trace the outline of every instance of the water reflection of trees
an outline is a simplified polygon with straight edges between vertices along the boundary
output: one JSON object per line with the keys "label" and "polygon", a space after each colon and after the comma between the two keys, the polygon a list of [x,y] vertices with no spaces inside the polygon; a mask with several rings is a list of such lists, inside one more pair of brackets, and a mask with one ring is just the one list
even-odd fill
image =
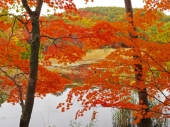
{"label": "water reflection of trees", "polygon": [[[134,114],[135,110],[123,109],[114,109],[113,112],[112,117],[112,121],[113,127],[141,127],[140,124],[136,125],[133,124],[133,122],[136,118],[133,117],[133,112]],[[169,122],[168,118],[164,118],[154,117],[156,118],[151,118],[152,123],[153,127],[168,127],[169,123]],[[155,100],[156,101],[153,101],[149,100],[149,108],[151,108],[158,104],[159,102]],[[137,96],[135,92],[133,94],[133,103],[137,103],[137,98],[134,96]],[[158,115],[159,117],[159,114],[155,114],[155,116]]]}

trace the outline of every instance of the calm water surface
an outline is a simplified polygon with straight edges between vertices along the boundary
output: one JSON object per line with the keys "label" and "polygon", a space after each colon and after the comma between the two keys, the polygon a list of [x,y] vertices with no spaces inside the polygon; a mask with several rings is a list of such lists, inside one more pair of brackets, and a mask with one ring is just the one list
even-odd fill
{"label": "calm water surface", "polygon": [[[68,125],[70,125],[70,121],[73,120],[74,120],[76,111],[81,108],[81,105],[77,102],[74,103],[73,107],[71,107],[71,109],[63,113],[60,110],[56,109],[56,105],[57,106],[59,102],[64,102],[66,98],[69,91],[70,90],[66,90],[61,96],[57,96],[59,97],[50,94],[45,97],[44,99],[36,98],[35,101],[31,119],[30,123],[30,127],[72,127]],[[21,113],[21,107],[19,104],[13,105],[9,103],[6,102],[2,104],[0,108],[0,127],[18,127],[19,125],[19,121]],[[94,109],[97,110],[97,119],[96,124],[95,122],[96,127],[112,127],[112,109],[110,108],[104,108],[100,107]],[[81,123],[81,127],[86,127],[86,125],[90,123],[91,118],[93,110],[89,110],[91,111],[86,112],[84,116],[83,117],[79,117],[76,121],[77,123]]]}

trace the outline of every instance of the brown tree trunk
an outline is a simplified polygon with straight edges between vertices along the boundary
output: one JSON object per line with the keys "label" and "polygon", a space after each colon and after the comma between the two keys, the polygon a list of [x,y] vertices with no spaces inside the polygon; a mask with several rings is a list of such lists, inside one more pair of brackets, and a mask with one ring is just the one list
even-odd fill
{"label": "brown tree trunk", "polygon": [[[138,91],[139,104],[144,105],[146,105],[148,108],[144,109],[143,114],[142,112],[143,117],[140,121],[140,122],[139,125],[138,123],[139,127],[151,127],[151,119],[146,117],[146,115],[149,110],[148,104],[147,90],[146,88],[142,89],[138,88],[137,87]],[[141,81],[142,75],[142,64],[136,64],[134,65],[135,67],[135,73],[136,83],[139,84],[143,81]],[[125,5],[126,13],[130,13],[129,17],[130,15],[130,19],[131,18],[133,18],[133,12],[131,1],[132,0],[124,0]],[[138,36],[134,35],[130,33],[129,33],[132,39],[138,38]],[[138,59],[140,62],[140,56],[138,55],[133,56],[134,59]],[[132,22],[128,22],[133,25],[133,19],[132,20]],[[134,30],[136,30],[135,27]]]}
{"label": "brown tree trunk", "polygon": [[31,48],[30,65],[30,71],[28,84],[27,89],[25,104],[23,107],[22,115],[21,118],[20,123],[20,127],[28,127],[31,116],[32,111],[34,102],[34,98],[36,86],[37,77],[38,67],[38,56],[40,44],[40,38],[39,38],[40,36],[39,21],[37,17],[32,17],[32,24],[33,28],[32,31],[33,35],[33,39],[31,43]]}
{"label": "brown tree trunk", "polygon": [[44,0],[37,0],[37,4],[36,9],[35,11],[32,11],[28,5],[27,0],[22,0],[22,3],[24,7],[29,15],[32,22],[32,39],[30,43],[31,47],[30,65],[30,70],[28,83],[26,97],[25,104],[22,105],[22,114],[20,120],[20,127],[28,127],[29,125],[30,120],[34,103],[34,98],[36,87],[37,78],[38,70],[38,56],[40,45],[40,33],[39,18],[43,1]]}

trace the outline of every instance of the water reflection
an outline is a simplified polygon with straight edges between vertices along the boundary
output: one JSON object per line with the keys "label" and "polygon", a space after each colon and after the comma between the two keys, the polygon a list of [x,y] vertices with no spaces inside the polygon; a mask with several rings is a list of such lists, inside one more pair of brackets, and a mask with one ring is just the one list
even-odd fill
{"label": "water reflection", "polygon": [[[73,120],[74,120],[76,111],[82,106],[79,103],[75,102],[72,108],[64,113],[60,112],[60,110],[57,110],[56,107],[59,102],[61,102],[65,101],[66,98],[69,91],[69,89],[67,89],[62,95],[57,97],[53,95],[50,94],[45,97],[44,99],[36,98],[35,101],[34,107],[30,123],[30,127],[69,127],[70,121]],[[21,108],[19,104],[13,105],[9,103],[6,102],[2,104],[0,108],[0,127],[18,127],[19,125],[19,121],[21,113]],[[98,113],[97,116],[96,127],[112,127],[112,109],[110,108],[103,108],[101,107],[96,109]],[[93,110],[90,111],[84,114],[84,116],[77,119],[76,122],[78,123],[80,122],[81,123],[81,127],[86,127],[86,125],[90,123]]]}

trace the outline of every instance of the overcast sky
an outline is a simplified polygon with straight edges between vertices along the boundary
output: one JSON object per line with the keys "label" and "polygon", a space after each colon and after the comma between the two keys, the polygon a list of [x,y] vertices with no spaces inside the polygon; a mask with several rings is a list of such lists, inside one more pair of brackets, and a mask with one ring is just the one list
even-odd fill
{"label": "overcast sky", "polygon": [[[73,0],[76,5],[77,8],[93,7],[106,7],[113,6],[120,7],[124,7],[124,0],[94,0],[94,2],[92,2],[90,1],[92,0],[88,0],[91,2],[89,2],[86,4],[85,5],[85,0]],[[144,5],[143,0],[131,0],[132,4],[132,7],[135,8],[142,8]],[[53,14],[53,11],[51,11],[47,13],[47,6],[44,6],[41,12],[41,15],[52,14]],[[170,11],[168,11],[164,12],[168,15],[170,15]],[[63,10],[59,10],[56,12],[63,12]]]}
{"label": "overcast sky", "polygon": [[[107,7],[111,6],[114,7],[112,6],[120,7],[124,7],[124,0],[94,0],[94,2],[91,2],[91,0],[88,0],[90,1],[86,4],[85,0],[73,0],[77,8],[93,7]],[[135,8],[142,8],[144,4],[143,1],[144,0],[131,0],[132,4],[132,7]],[[41,12],[42,15],[51,14],[53,14],[53,11],[47,12],[46,9],[47,11],[47,6],[44,5],[44,6]],[[59,10],[56,12],[63,12],[63,10]],[[52,10],[51,8],[50,10]]]}
{"label": "overcast sky", "polygon": [[[79,8],[88,7],[103,6],[111,6],[124,7],[124,0],[94,0],[94,2],[92,2],[90,1],[92,0],[88,0],[91,2],[89,2],[86,4],[85,5],[85,1],[81,0],[73,0],[75,3],[78,9]],[[131,0],[132,2],[132,7],[135,7],[142,8],[144,4],[143,1],[144,0]]]}
{"label": "overcast sky", "polygon": [[[124,0],[92,0],[95,2],[91,2],[91,0],[88,0],[90,1],[86,4],[85,5],[85,0],[73,0],[76,5],[77,8],[92,7],[97,7],[95,6],[102,7],[106,7],[111,6],[122,7],[126,6],[124,4]],[[144,5],[143,0],[131,0],[132,4],[132,7],[135,8],[142,8]],[[170,11],[166,11],[164,12],[168,15],[170,15]]]}

